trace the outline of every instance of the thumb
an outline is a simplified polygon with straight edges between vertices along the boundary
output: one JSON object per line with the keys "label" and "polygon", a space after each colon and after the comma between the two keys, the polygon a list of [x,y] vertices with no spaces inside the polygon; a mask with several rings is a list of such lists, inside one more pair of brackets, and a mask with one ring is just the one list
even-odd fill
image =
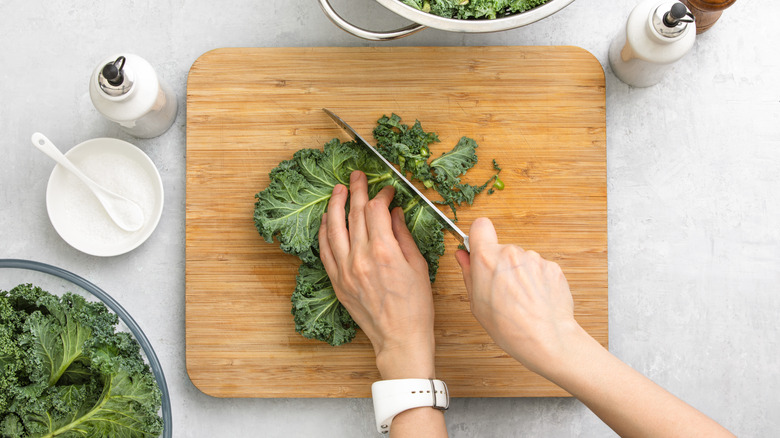
{"label": "thumb", "polygon": [[456,259],[462,270],[463,277],[466,288],[468,294],[469,300],[471,300],[472,292],[472,287],[471,266],[470,257],[469,253],[463,250],[456,250],[455,255]]}
{"label": "thumb", "polygon": [[472,224],[470,228],[469,237],[470,246],[473,252],[481,252],[485,247],[498,244],[498,239],[496,231],[490,219],[486,218],[477,218]]}

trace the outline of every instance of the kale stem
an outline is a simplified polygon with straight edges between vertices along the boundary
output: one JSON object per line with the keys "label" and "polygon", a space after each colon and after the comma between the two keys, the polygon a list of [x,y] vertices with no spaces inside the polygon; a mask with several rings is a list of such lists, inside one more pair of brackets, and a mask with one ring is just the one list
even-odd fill
{"label": "kale stem", "polygon": [[316,321],[320,319],[326,312],[330,311],[330,309],[339,304],[339,302],[334,292],[332,297],[328,296],[327,298],[329,301],[320,312],[306,324],[310,327],[313,327]]}
{"label": "kale stem", "polygon": [[368,184],[371,185],[392,178],[392,172],[385,172],[387,173],[380,174],[373,178],[369,180],[368,179]]}
{"label": "kale stem", "polygon": [[404,208],[403,206],[403,212],[406,214],[408,212],[417,205],[419,204],[419,199],[418,197],[414,197]]}
{"label": "kale stem", "polygon": [[111,397],[110,392],[111,391],[112,379],[108,376],[107,379],[106,387],[104,387],[103,394],[99,403],[88,412],[64,426],[48,434],[41,437],[42,438],[52,438],[69,431],[72,429],[88,420],[102,410],[105,405]]}

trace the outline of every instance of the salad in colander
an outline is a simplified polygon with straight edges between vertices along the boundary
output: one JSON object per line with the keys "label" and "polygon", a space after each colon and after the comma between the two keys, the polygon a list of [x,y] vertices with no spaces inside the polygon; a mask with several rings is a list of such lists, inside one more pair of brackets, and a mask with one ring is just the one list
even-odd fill
{"label": "salad in colander", "polygon": [[448,18],[465,19],[495,19],[522,12],[533,8],[547,2],[549,0],[398,0],[421,11]]}

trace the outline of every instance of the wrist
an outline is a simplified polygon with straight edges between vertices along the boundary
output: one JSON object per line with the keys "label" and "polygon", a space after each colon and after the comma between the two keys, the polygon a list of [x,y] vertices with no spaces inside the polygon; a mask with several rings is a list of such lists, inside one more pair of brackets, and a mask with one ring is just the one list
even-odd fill
{"label": "wrist", "polygon": [[376,353],[376,364],[383,380],[413,378],[431,379],[435,378],[435,345],[433,340],[425,342],[390,348],[385,348]]}
{"label": "wrist", "polygon": [[581,368],[583,363],[593,359],[598,353],[606,351],[599,343],[578,324],[574,323],[561,332],[561,342],[555,347],[548,352],[548,359],[543,362],[547,365],[538,370],[533,371],[555,382],[567,379],[569,374],[574,373]]}
{"label": "wrist", "polygon": [[583,344],[590,344],[590,341],[596,342],[573,318],[571,321],[557,323],[533,336],[515,336],[509,339],[504,338],[500,339],[499,345],[515,359],[531,371],[549,379],[554,375],[562,371],[566,371],[569,364],[576,363],[576,359],[572,361],[574,357],[579,355]]}

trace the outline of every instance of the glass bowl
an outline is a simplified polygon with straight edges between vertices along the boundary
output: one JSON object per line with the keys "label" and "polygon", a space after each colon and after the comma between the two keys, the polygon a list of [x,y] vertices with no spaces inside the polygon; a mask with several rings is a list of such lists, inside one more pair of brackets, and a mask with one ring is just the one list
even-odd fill
{"label": "glass bowl", "polygon": [[119,317],[120,321],[117,327],[117,331],[129,331],[141,347],[144,356],[150,367],[161,392],[162,406],[162,417],[164,425],[162,437],[167,438],[172,438],[172,418],[170,398],[162,368],[152,346],[142,330],[126,310],[115,300],[100,288],[83,278],[66,270],[50,265],[34,261],[14,259],[0,259],[0,289],[8,290],[20,284],[30,283],[58,296],[70,291],[92,301],[98,300],[102,302]]}

